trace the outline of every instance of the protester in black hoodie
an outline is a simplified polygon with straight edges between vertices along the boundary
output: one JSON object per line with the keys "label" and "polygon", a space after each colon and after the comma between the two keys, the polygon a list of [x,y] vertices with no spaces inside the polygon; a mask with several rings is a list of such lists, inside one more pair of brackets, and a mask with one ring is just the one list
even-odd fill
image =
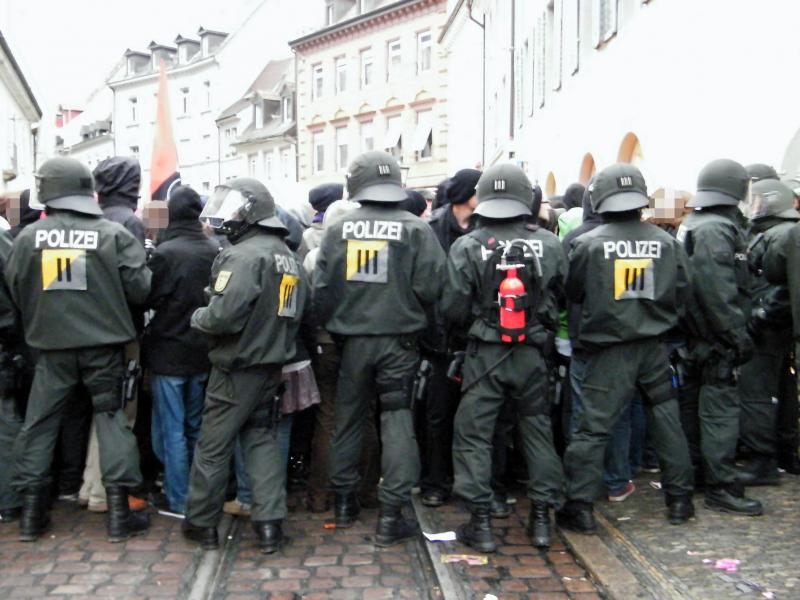
{"label": "protester in black hoodie", "polygon": [[196,309],[206,304],[204,289],[208,284],[213,262],[218,252],[218,245],[204,234],[199,219],[202,208],[199,194],[187,186],[178,186],[173,190],[168,205],[169,223],[148,263],[153,274],[148,306],[156,311],[146,333],[146,363],[152,375],[151,382],[153,393],[153,450],[164,465],[164,492],[172,512],[183,513],[185,509],[189,470],[201,423],[205,384],[210,368],[207,345],[202,335],[190,327],[191,316]]}
{"label": "protester in black hoodie", "polygon": [[26,226],[38,221],[41,215],[41,211],[30,207],[29,203],[30,193],[30,189],[26,189],[21,192],[18,202],[18,209],[14,204],[12,199],[12,205],[9,210],[19,214],[9,215],[9,219],[15,222],[9,231],[10,236],[14,239]]}
{"label": "protester in black hoodie", "polygon": [[118,156],[103,160],[98,164],[93,173],[98,200],[106,219],[122,224],[129,231],[144,245],[145,241],[145,229],[143,223],[135,214],[138,204],[141,180],[141,169],[139,163],[135,158]]}

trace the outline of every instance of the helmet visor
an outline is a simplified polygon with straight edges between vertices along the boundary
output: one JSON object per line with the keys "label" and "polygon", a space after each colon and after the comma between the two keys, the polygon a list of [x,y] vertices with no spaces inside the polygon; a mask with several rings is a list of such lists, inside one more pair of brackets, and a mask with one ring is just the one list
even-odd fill
{"label": "helmet visor", "polygon": [[206,204],[201,213],[199,218],[201,222],[208,224],[212,229],[222,229],[225,223],[233,221],[242,221],[243,209],[248,202],[247,198],[238,191],[226,186],[217,186],[213,194]]}
{"label": "helmet visor", "polygon": [[770,215],[770,202],[774,203],[779,200],[779,196],[778,192],[766,191],[757,191],[751,186],[748,195],[740,204],[740,208],[743,214],[750,220],[757,220],[762,219]]}

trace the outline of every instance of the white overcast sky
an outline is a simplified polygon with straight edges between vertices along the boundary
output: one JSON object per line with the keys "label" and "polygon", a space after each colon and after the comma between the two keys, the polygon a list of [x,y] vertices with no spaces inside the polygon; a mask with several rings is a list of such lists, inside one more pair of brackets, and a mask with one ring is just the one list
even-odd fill
{"label": "white overcast sky", "polygon": [[[0,27],[43,109],[49,113],[59,104],[82,106],[91,92],[102,84],[108,74],[127,48],[145,50],[151,40],[171,44],[178,33],[194,37],[199,26],[230,32],[263,0],[70,0],[0,0]],[[299,9],[323,10],[320,0],[296,0]],[[292,14],[275,16],[291,20]]]}

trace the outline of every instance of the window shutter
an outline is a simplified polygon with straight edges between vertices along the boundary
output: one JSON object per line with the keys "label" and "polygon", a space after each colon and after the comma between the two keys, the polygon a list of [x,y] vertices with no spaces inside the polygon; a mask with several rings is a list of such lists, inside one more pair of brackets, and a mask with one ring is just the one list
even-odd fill
{"label": "window shutter", "polygon": [[553,75],[552,80],[552,89],[557,90],[561,88],[562,80],[563,46],[563,8],[564,0],[555,0],[554,9],[553,38],[552,49],[553,47],[552,62]]}
{"label": "window shutter", "polygon": [[534,43],[535,43],[534,71],[535,77],[534,84],[535,88],[534,90],[535,108],[544,106],[545,101],[546,79],[546,13],[542,13],[537,21],[536,32]]}
{"label": "window shutter", "polygon": [[565,53],[565,58],[567,73],[571,75],[577,72],[579,68],[580,44],[580,0],[562,0],[563,24],[563,30]]}
{"label": "window shutter", "polygon": [[607,41],[617,33],[618,21],[618,0],[605,0],[606,7],[605,8],[605,15],[606,15],[603,41]]}
{"label": "window shutter", "polygon": [[521,127],[523,118],[523,80],[522,53],[517,45],[514,50],[514,112],[515,128]]}
{"label": "window shutter", "polygon": [[592,43],[595,48],[599,47],[603,39],[603,28],[604,12],[603,10],[604,0],[592,0],[592,11],[591,15],[592,27]]}

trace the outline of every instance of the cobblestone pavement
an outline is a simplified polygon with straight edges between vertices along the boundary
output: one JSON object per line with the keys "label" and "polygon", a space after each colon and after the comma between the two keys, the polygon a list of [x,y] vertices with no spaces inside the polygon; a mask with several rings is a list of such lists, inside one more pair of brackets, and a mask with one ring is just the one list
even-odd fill
{"label": "cobblestone pavement", "polygon": [[[648,484],[654,475],[641,477],[636,480],[637,491],[623,503],[597,503],[608,526],[602,534],[605,542],[623,561],[656,597],[677,597],[701,600],[717,600],[723,598],[765,598],[764,592],[772,592],[777,600],[800,598],[800,571],[797,560],[800,549],[800,477],[783,474],[780,487],[749,488],[748,495],[761,500],[766,512],[762,517],[741,517],[710,511],[704,507],[701,493],[695,497],[697,516],[684,526],[675,527],[665,524],[662,494]],[[725,558],[740,560],[737,572],[727,572],[714,568],[716,561]],[[672,587],[672,595],[666,596],[666,582]]]}
{"label": "cobblestone pavement", "polygon": [[106,542],[105,515],[92,513],[72,503],[57,502],[52,513],[52,526],[44,537],[33,543],[17,542],[18,523],[0,525],[0,598],[94,599],[115,597],[128,599],[177,598],[186,595],[201,554],[182,540],[179,520],[151,514],[151,527],[147,534],[119,544]]}
{"label": "cobblestone pavement", "polygon": [[[493,520],[493,530],[499,544],[497,554],[485,555],[488,561],[485,566],[470,566],[463,562],[451,564],[452,581],[459,586],[462,598],[482,600],[487,594],[493,594],[501,600],[568,600],[596,600],[602,597],[599,589],[589,578],[585,570],[567,550],[556,532],[551,548],[547,551],[541,551],[531,546],[530,541],[525,531],[529,508],[529,501],[519,493],[519,500],[512,507],[511,518]],[[419,508],[438,532],[453,530],[468,519],[468,513],[462,503],[453,501],[437,509]],[[437,550],[444,554],[456,554],[481,555],[470,548],[458,542],[436,542]]]}
{"label": "cobblestone pavement", "polygon": [[290,514],[284,525],[284,532],[291,539],[279,554],[265,556],[256,551],[254,536],[247,520],[240,520],[235,526],[233,537],[229,542],[231,549],[214,596],[221,600],[327,600],[373,600],[399,598],[418,600],[439,598],[421,541],[417,541],[382,549],[375,547],[373,541],[377,510],[363,510],[358,522],[350,529],[325,529],[325,523],[332,521],[333,513],[312,514],[300,508],[291,511],[292,503],[297,504],[299,496],[290,497]]}

